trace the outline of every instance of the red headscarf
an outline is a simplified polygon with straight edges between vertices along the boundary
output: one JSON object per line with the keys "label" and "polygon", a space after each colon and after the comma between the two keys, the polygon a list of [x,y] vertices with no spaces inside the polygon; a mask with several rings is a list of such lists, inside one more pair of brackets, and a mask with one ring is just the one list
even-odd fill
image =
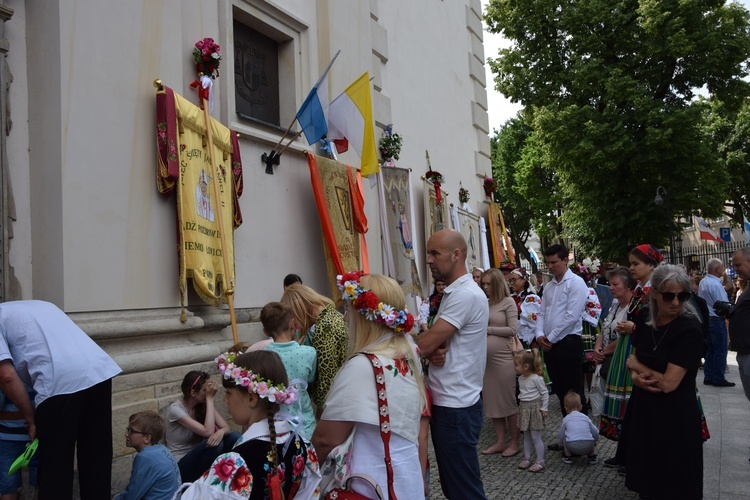
{"label": "red headscarf", "polygon": [[635,249],[639,251],[649,260],[651,264],[655,266],[663,261],[663,257],[657,249],[650,244],[642,244],[635,247]]}

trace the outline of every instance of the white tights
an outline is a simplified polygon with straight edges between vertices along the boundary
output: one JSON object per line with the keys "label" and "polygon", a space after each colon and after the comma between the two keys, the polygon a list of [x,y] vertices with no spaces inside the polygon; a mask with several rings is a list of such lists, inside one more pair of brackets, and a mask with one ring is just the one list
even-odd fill
{"label": "white tights", "polygon": [[524,456],[530,459],[532,454],[532,447],[535,448],[537,461],[544,462],[544,454],[545,448],[541,436],[543,431],[539,430],[524,431]]}

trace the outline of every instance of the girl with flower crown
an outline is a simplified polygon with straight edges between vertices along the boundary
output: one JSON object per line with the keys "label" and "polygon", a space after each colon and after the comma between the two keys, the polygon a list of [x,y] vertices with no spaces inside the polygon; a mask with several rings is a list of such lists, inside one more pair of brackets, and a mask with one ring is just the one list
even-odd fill
{"label": "girl with flower crown", "polygon": [[222,490],[236,494],[238,498],[261,499],[306,499],[317,497],[320,475],[316,453],[311,444],[293,431],[291,425],[280,413],[281,406],[293,405],[298,396],[296,390],[290,384],[282,361],[274,351],[256,351],[238,355],[227,353],[221,355],[216,359],[219,370],[223,375],[222,385],[227,390],[224,399],[230,414],[235,423],[247,429],[237,441],[231,453],[219,456],[201,479],[202,483],[214,487],[218,484]]}
{"label": "girl with flower crown", "polygon": [[[395,280],[381,275],[363,275],[355,271],[339,277],[339,287],[346,304],[346,319],[351,333],[349,345],[349,359],[335,378],[313,437],[313,442],[324,461],[322,489],[324,493],[354,474],[366,474],[375,480],[387,499],[387,473],[384,461],[385,453],[381,433],[379,398],[372,362],[363,353],[374,354],[383,370],[387,408],[390,418],[390,456],[392,464],[394,493],[399,500],[424,498],[423,477],[418,454],[418,439],[421,413],[425,402],[425,394],[416,347],[408,334],[414,326],[414,320],[405,307],[405,298],[401,288]],[[372,494],[371,486],[362,481],[352,481],[349,486],[362,494]]]}

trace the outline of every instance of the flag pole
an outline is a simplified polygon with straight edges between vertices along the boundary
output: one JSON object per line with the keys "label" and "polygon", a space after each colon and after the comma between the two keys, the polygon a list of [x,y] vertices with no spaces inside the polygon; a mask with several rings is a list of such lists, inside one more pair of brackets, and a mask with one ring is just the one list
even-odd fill
{"label": "flag pole", "polygon": [[[277,144],[271,150],[270,154],[263,153],[261,157],[262,162],[266,165],[265,173],[273,176],[273,165],[280,165],[280,160],[281,152],[277,153],[276,150],[282,143],[288,134],[297,119],[296,114],[292,121]],[[295,135],[290,142],[296,139],[300,135],[301,131]],[[285,147],[282,152],[287,148]]]}
{"label": "flag pole", "polygon": [[[213,188],[215,202],[218,209],[216,212],[218,221],[222,256],[224,268],[224,280],[222,284],[222,290],[227,299],[229,307],[233,339],[234,344],[239,343],[233,297],[234,293],[234,285],[230,279],[230,272],[228,259],[226,249],[226,238],[223,221],[223,213],[222,206],[218,184],[218,179],[220,174],[217,170],[212,137],[212,132],[211,121],[208,108],[208,101],[201,97],[201,103],[203,111],[212,172],[214,177]],[[232,179],[230,169],[230,175],[227,175],[228,181],[231,185]]]}

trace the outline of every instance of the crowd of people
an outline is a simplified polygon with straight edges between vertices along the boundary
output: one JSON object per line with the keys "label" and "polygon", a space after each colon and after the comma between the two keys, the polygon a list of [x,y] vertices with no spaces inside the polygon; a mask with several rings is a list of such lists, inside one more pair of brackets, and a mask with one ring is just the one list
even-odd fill
{"label": "crowd of people", "polygon": [[[431,437],[442,491],[448,499],[486,498],[479,463],[479,454],[518,460],[517,469],[543,474],[550,451],[567,465],[584,456],[589,465],[598,464],[597,441],[601,436],[617,442],[617,453],[603,462],[626,476],[625,486],[645,498],[703,498],[703,442],[710,437],[700,400],[697,377],[703,365],[702,384],[726,388],[735,384],[726,378],[727,338],[738,354],[739,378],[750,401],[750,294],[744,292],[750,273],[750,247],[737,251],[731,262],[741,281],[728,290],[723,261],[709,259],[705,276],[698,281],[682,267],[666,263],[654,247],[645,243],[630,250],[627,266],[611,266],[606,276],[612,301],[603,317],[592,278],[570,263],[568,249],[558,244],[545,248],[546,281],[506,262],[497,269],[467,269],[467,243],[458,231],[442,230],[427,241],[427,260],[435,287],[416,315],[409,313],[401,286],[390,277],[353,271],[337,277],[343,314],[330,299],[306,286],[298,275],[288,275],[281,298],[262,307],[260,318],[267,341],[237,344],[216,358],[218,381],[204,371],[188,371],[181,384],[181,396],[161,415],[150,410],[131,414],[125,433],[126,445],[137,451],[129,483],[116,499],[209,498],[218,489],[237,498],[344,498],[346,489],[370,497],[378,490],[384,498],[420,499],[429,497],[428,441]],[[38,498],[71,498],[75,449],[82,499],[111,498],[111,385],[120,368],[56,306],[39,300],[0,304],[0,370],[1,408],[0,493],[2,500],[14,499],[21,476],[7,474],[8,464],[38,437],[38,459],[29,463],[29,480],[38,487]],[[558,400],[562,421],[555,442],[542,442],[553,396]],[[477,448],[486,416],[491,424],[495,439],[482,451]],[[216,400],[222,387],[228,416],[217,409]]]}

